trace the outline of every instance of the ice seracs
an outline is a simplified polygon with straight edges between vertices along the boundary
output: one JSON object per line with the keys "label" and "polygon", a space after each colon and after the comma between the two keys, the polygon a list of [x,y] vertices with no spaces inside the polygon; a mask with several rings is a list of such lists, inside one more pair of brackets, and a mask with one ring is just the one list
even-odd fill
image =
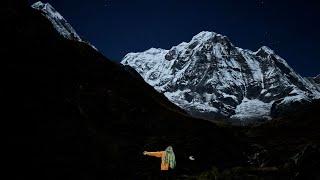
{"label": "ice seracs", "polygon": [[209,119],[225,118],[233,122],[237,122],[246,123],[252,120],[259,121],[269,120],[273,115],[271,109],[283,107],[289,101],[297,101],[301,102],[301,98],[308,100],[320,97],[319,88],[307,79],[302,77],[291,68],[284,59],[277,55],[269,48],[264,46],[255,52],[237,47],[232,44],[228,37],[212,32],[204,31],[193,37],[190,42],[184,42],[168,50],[152,48],[144,52],[136,53],[130,53],[124,57],[121,63],[132,67],[143,77],[145,81],[151,85],[158,91],[164,93],[167,98],[177,105],[186,110],[191,114],[198,117]]}

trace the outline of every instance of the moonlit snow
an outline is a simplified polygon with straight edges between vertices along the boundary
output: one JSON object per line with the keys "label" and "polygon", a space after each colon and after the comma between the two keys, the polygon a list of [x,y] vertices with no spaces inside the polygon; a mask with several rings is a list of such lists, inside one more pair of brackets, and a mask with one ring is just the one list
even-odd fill
{"label": "moonlit snow", "polygon": [[227,37],[213,32],[201,32],[192,38],[191,42],[184,42],[168,50],[157,48],[152,48],[144,52],[127,54],[123,59],[121,63],[132,67],[142,76],[144,80],[158,91],[162,93],[171,101],[191,114],[205,119],[224,118],[229,118],[241,121],[257,118],[266,120],[271,119],[271,106],[276,102],[281,104],[293,101],[308,100],[320,97],[319,87],[317,87],[307,79],[302,77],[291,68],[284,59],[277,55],[269,48],[264,46],[254,52],[234,46]]}
{"label": "moonlit snow", "polygon": [[35,3],[31,6],[31,7],[37,10],[41,11],[42,15],[43,15],[50,21],[57,32],[65,38],[71,40],[73,40],[85,43],[89,45],[93,48],[97,50],[98,49],[89,43],[90,42],[83,41],[74,29],[64,18],[61,14],[57,11],[48,3],[43,3],[40,1]]}

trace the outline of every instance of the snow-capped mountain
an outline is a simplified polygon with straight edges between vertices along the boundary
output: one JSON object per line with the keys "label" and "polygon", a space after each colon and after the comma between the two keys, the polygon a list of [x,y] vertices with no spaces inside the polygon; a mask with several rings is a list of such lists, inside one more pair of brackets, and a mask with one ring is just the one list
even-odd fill
{"label": "snow-capped mountain", "polygon": [[284,59],[277,55],[269,48],[264,46],[255,52],[248,50],[239,48],[234,46],[227,37],[213,32],[202,32],[195,36],[188,43],[184,42],[168,50],[152,48],[144,52],[138,53],[130,53],[125,56],[121,63],[132,67],[143,77],[146,82],[154,87],[158,91],[164,93],[167,98],[177,105],[186,110],[192,115],[207,119],[222,118],[226,118],[234,122],[239,122],[246,123],[252,120],[264,120],[271,119],[271,109],[283,108],[287,104],[294,102],[307,102],[320,97],[319,87],[317,87],[306,78],[302,77],[298,74],[288,65]]}
{"label": "snow-capped mountain", "polygon": [[36,9],[42,12],[43,15],[48,18],[53,25],[56,30],[64,37],[68,39],[80,41],[82,41],[80,37],[76,32],[72,26],[66,21],[62,15],[58,12],[48,3],[43,3],[40,1],[35,3],[32,6],[32,8]]}
{"label": "snow-capped mountain", "polygon": [[98,51],[98,49],[89,42],[82,39],[81,38],[77,33],[73,27],[67,22],[61,14],[57,11],[48,3],[44,3],[40,1],[38,1],[31,6],[32,8],[38,10],[50,21],[57,32],[65,38],[71,40],[73,40],[85,43],[92,47],[93,48]]}

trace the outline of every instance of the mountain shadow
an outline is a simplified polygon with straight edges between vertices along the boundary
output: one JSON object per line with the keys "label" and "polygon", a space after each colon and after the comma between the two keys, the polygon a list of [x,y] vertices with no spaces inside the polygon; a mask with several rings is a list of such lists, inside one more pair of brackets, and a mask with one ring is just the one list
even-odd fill
{"label": "mountain shadow", "polygon": [[[3,126],[9,143],[5,146],[6,154],[5,162],[12,178],[16,177],[21,179],[28,177],[46,179],[58,179],[62,178],[77,179],[135,179],[157,179],[160,173],[160,162],[143,156],[142,151],[147,150],[161,150],[172,144],[177,156],[177,168],[172,176],[179,176],[200,172],[208,168],[213,164],[221,168],[231,167],[246,162],[242,151],[244,147],[232,133],[225,129],[208,122],[192,118],[184,113],[184,111],[174,105],[139,78],[134,70],[112,62],[87,44],[66,39],[59,35],[48,20],[38,11],[29,7],[27,1],[11,0],[3,2],[1,9],[1,23],[6,25],[1,30],[2,37],[1,57],[3,97],[1,102],[4,106],[2,117]],[[197,161],[191,161],[187,158],[191,155],[195,157]]]}

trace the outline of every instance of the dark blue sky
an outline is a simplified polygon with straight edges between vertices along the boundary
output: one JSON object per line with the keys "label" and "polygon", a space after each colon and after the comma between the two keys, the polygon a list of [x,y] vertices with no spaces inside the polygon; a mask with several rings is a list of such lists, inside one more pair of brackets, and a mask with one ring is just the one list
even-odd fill
{"label": "dark blue sky", "polygon": [[320,3],[315,0],[233,0],[46,0],[51,4],[64,16],[82,37],[93,44],[109,58],[116,61],[120,61],[124,55],[130,52],[143,51],[152,47],[157,47],[167,49],[184,41],[189,41],[193,36],[201,31],[213,31],[228,36],[235,45],[247,49],[256,50],[264,44],[273,49],[281,56],[300,74],[306,76],[314,76],[320,72]]}

